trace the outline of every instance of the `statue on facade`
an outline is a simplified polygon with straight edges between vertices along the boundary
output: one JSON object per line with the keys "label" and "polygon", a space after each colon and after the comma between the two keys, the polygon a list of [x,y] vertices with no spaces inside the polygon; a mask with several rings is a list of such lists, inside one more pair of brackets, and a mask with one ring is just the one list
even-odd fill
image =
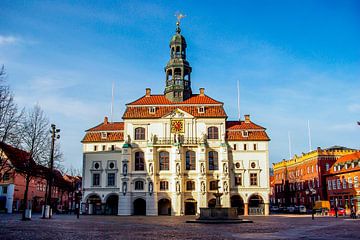
{"label": "statue on facade", "polygon": [[153,184],[154,183],[150,182],[149,181],[148,190],[150,194],[150,196],[153,192]]}
{"label": "statue on facade", "polygon": [[126,176],[127,174],[127,165],[125,162],[123,165],[123,175]]}
{"label": "statue on facade", "polygon": [[205,183],[203,180],[201,183],[201,191],[204,195],[206,191],[206,189]]}
{"label": "statue on facade", "polygon": [[224,173],[227,174],[228,172],[228,168],[226,163],[224,163],[223,166]]}
{"label": "statue on facade", "polygon": [[124,196],[126,195],[127,191],[127,182],[123,182],[122,187],[122,192]]}
{"label": "statue on facade", "polygon": [[201,163],[201,172],[204,176],[205,172],[205,167],[204,163]]}
{"label": "statue on facade", "polygon": [[224,191],[226,195],[228,192],[228,185],[226,181],[225,180],[224,184],[223,188],[224,186]]}
{"label": "statue on facade", "polygon": [[176,191],[179,195],[180,193],[180,184],[178,180],[176,183]]}
{"label": "statue on facade", "polygon": [[131,139],[130,135],[127,135],[127,138],[125,142],[126,144],[130,144],[131,143]]}
{"label": "statue on facade", "polygon": [[151,162],[149,165],[149,169],[150,175],[153,175],[153,165]]}
{"label": "statue on facade", "polygon": [[177,175],[180,175],[180,163],[177,163],[176,166],[176,171]]}

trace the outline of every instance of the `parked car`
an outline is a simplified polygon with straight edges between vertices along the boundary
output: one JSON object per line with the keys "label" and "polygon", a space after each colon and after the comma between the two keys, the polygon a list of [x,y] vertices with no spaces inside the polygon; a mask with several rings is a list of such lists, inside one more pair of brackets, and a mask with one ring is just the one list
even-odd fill
{"label": "parked car", "polygon": [[290,205],[287,209],[288,212],[290,213],[294,213],[295,211],[295,207],[291,206]]}
{"label": "parked car", "polygon": [[307,213],[307,210],[305,206],[301,205],[299,207],[299,213]]}
{"label": "parked car", "polygon": [[279,211],[279,207],[277,206],[271,206],[270,211],[274,212],[278,212]]}
{"label": "parked car", "polygon": [[[338,208],[338,212],[337,210],[338,216],[346,216],[346,210],[343,208]],[[328,213],[329,216],[335,216],[335,209],[333,208],[332,207]]]}

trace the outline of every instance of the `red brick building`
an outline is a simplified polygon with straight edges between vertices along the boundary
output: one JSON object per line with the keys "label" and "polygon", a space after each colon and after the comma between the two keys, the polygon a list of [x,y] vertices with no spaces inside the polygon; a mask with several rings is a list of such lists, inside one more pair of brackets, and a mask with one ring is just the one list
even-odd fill
{"label": "red brick building", "polygon": [[338,146],[334,146],[326,149],[317,148],[317,149],[308,153],[304,153],[300,156],[295,155],[292,159],[283,161],[273,164],[274,172],[274,179],[273,183],[274,193],[273,200],[274,198],[274,205],[286,207],[288,206],[303,205],[311,209],[315,201],[320,200],[327,200],[326,181],[324,175],[341,156],[356,152],[356,150]]}
{"label": "red brick building", "polygon": [[354,204],[358,213],[359,213],[360,207],[360,186],[359,182],[360,174],[360,151],[344,156],[338,159],[329,170],[325,176],[327,184],[328,199],[332,206],[338,205],[340,207],[346,208],[348,211]]}
{"label": "red brick building", "polygon": [[[23,169],[31,165],[37,168],[38,175],[31,178],[28,189],[28,207],[35,211],[40,211],[45,199],[45,195],[47,190],[47,184],[46,177],[49,172],[48,168],[38,165],[30,158],[28,153],[24,151],[4,143],[0,143],[0,211],[4,211],[9,213],[21,210],[26,186],[26,181],[23,173]],[[68,209],[72,201],[73,201],[72,196],[77,184],[81,181],[81,177],[70,177],[72,176],[63,177],[61,173],[57,170],[53,170],[54,182],[52,192],[52,201],[51,203],[54,209]]]}

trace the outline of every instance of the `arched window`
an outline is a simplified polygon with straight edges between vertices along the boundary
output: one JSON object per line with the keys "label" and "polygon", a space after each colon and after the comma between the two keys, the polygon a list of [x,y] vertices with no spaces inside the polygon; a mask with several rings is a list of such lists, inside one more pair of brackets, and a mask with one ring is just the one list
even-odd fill
{"label": "arched window", "polygon": [[140,180],[136,181],[135,182],[135,190],[143,190],[144,188],[144,182]]}
{"label": "arched window", "polygon": [[135,128],[135,140],[145,140],[145,128],[141,127],[137,127],[139,128]]}
{"label": "arched window", "polygon": [[194,151],[187,151],[186,154],[186,170],[196,170],[196,156]]}
{"label": "arched window", "polygon": [[218,153],[215,151],[210,151],[208,154],[208,158],[209,170],[218,170]]}
{"label": "arched window", "polygon": [[159,155],[159,169],[162,170],[169,170],[169,153],[167,152],[160,152]]}
{"label": "arched window", "polygon": [[219,137],[218,128],[216,127],[209,127],[208,130],[208,139],[218,139]]}
{"label": "arched window", "polygon": [[135,171],[144,171],[144,153],[142,152],[136,152],[135,155]]}

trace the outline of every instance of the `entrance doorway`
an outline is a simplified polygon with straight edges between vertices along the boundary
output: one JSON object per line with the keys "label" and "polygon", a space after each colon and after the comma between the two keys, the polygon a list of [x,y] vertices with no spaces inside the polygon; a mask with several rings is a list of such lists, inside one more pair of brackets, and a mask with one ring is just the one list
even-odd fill
{"label": "entrance doorway", "polygon": [[197,202],[193,199],[189,199],[185,201],[185,215],[194,215],[196,214],[197,206]]}
{"label": "entrance doorway", "polygon": [[238,195],[235,195],[231,197],[231,207],[233,207],[237,208],[237,214],[240,215],[244,215],[244,203],[242,197]]}
{"label": "entrance doorway", "polygon": [[252,215],[264,215],[264,202],[261,196],[254,194],[249,199],[249,214]]}
{"label": "entrance doorway", "polygon": [[102,214],[102,208],[101,199],[98,195],[94,194],[94,195],[89,196],[87,200],[88,208],[88,214],[90,214],[97,215]]}
{"label": "entrance doorway", "polygon": [[160,199],[158,202],[158,215],[171,215],[171,204],[170,200],[166,199]]}
{"label": "entrance doorway", "polygon": [[146,201],[144,199],[140,198],[136,199],[133,203],[134,215],[146,215]]}
{"label": "entrance doorway", "polygon": [[111,195],[107,198],[106,203],[105,210],[105,214],[110,215],[117,215],[118,213],[118,205],[119,197],[116,195]]}

